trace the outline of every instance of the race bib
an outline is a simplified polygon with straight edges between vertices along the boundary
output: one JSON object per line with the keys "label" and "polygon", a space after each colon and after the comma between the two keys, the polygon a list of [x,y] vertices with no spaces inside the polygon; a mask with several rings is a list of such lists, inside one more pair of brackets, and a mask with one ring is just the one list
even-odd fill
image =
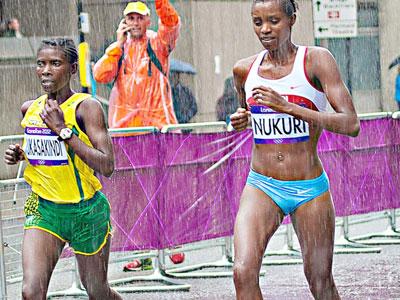
{"label": "race bib", "polygon": [[276,112],[273,110],[265,106],[251,106],[251,110],[252,126],[254,138],[256,144],[282,144],[302,142],[309,140],[309,124],[302,120],[297,119],[290,115]]}
{"label": "race bib", "polygon": [[64,165],[68,164],[68,157],[64,141],[59,141],[57,135],[48,128],[30,127],[26,127],[24,136],[25,140],[23,149],[27,158],[32,165],[42,165],[51,166]]}

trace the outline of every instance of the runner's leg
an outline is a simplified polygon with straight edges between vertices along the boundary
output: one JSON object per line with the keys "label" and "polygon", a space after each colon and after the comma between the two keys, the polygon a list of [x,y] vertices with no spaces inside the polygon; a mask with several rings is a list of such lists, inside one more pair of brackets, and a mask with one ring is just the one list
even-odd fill
{"label": "runner's leg", "polygon": [[332,266],[335,226],[335,213],[330,193],[327,191],[313,200],[308,202],[297,209],[292,216],[293,224],[301,246],[304,266],[304,271],[312,293],[315,299],[340,299],[332,274]]}
{"label": "runner's leg", "polygon": [[85,255],[77,254],[76,256],[78,263],[80,277],[83,284],[89,296],[89,300],[107,300],[122,299],[115,291],[110,288],[107,277],[110,247],[111,240],[110,235],[106,244],[97,254],[93,255]]}
{"label": "runner's leg", "polygon": [[46,299],[46,296],[51,275],[54,269],[62,251],[65,243],[55,236],[42,230],[33,228],[24,230],[24,233],[22,251],[23,273],[22,296],[23,299]]}
{"label": "runner's leg", "polygon": [[239,209],[236,219],[234,233],[234,248],[235,252],[234,265],[234,280],[236,291],[237,299],[252,299],[250,300],[263,299],[259,285],[259,274],[264,253],[268,242],[281,223],[283,218],[283,214],[279,207],[262,191],[246,184],[241,197]]}

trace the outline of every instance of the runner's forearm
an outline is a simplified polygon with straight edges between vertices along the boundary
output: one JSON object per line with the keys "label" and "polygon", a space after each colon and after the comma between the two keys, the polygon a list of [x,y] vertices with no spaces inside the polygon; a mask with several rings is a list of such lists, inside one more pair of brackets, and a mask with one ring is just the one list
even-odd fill
{"label": "runner's forearm", "polygon": [[113,155],[105,153],[102,151],[88,146],[81,140],[74,134],[70,139],[65,142],[73,149],[75,154],[91,168],[97,172],[105,176],[109,176],[113,173],[114,169],[114,162]]}

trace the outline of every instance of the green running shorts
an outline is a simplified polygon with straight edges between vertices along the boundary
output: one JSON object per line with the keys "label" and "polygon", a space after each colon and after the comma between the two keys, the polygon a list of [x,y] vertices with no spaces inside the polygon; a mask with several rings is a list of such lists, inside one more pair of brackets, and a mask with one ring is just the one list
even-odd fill
{"label": "green running shorts", "polygon": [[85,200],[75,204],[58,204],[44,199],[32,192],[25,202],[24,211],[26,216],[24,229],[39,229],[47,232],[68,243],[76,254],[89,255],[93,255],[99,252],[106,243],[111,230],[110,217],[110,205],[105,195],[98,190],[91,199]]}

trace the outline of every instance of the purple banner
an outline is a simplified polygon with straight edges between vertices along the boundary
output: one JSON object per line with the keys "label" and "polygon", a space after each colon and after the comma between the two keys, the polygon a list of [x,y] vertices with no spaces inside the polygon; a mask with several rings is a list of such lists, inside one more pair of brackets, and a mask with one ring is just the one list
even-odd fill
{"label": "purple banner", "polygon": [[[116,161],[116,170],[111,178],[102,178],[104,192],[110,200],[112,208],[112,221],[114,230],[112,247],[114,251],[123,251],[141,249],[160,249],[196,241],[231,235],[241,193],[248,175],[253,138],[252,132],[248,130],[240,133],[184,134],[150,134],[137,136],[113,138]],[[400,153],[400,121],[389,119],[361,121],[361,131],[359,137],[353,138],[324,131],[319,142],[319,153],[325,169],[329,175],[337,216],[350,215],[400,207],[400,177],[399,173]]]}

